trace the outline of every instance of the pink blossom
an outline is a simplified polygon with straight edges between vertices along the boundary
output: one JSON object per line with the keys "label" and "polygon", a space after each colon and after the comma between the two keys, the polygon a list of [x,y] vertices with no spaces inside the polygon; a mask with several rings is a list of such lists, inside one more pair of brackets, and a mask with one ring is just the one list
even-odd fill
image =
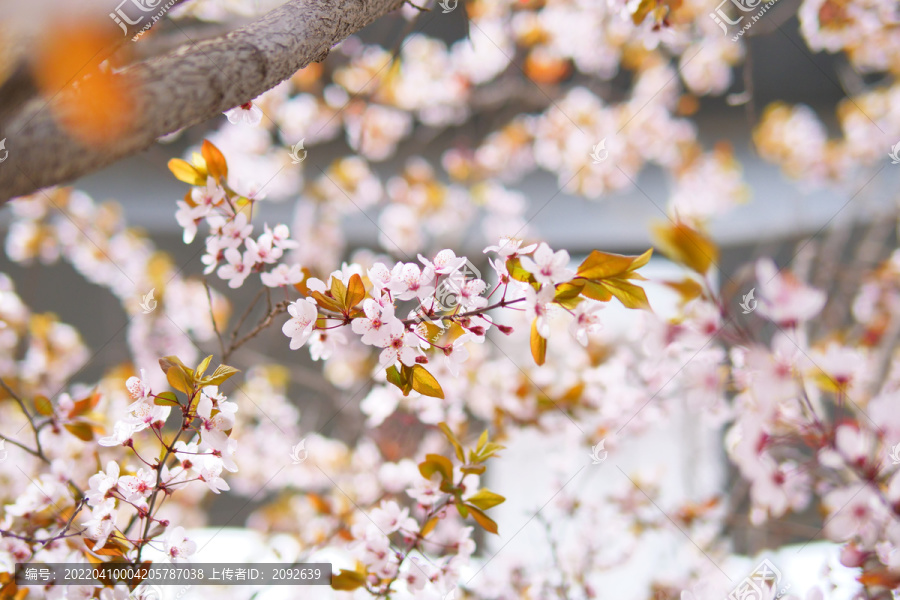
{"label": "pink blossom", "polygon": [[316,324],[318,313],[315,302],[308,300],[297,300],[288,305],[288,311],[291,317],[282,327],[282,332],[291,339],[290,346],[292,350],[298,349],[304,345],[310,337]]}
{"label": "pink blossom", "polygon": [[790,327],[809,320],[817,315],[825,305],[826,299],[825,293],[808,286],[799,281],[789,272],[779,272],[774,262],[770,259],[761,259],[756,266],[756,273],[760,286],[759,312],[781,326]]}
{"label": "pink blossom", "polygon": [[570,260],[568,252],[564,250],[560,250],[554,253],[546,243],[541,243],[535,251],[533,257],[523,256],[519,260],[523,268],[533,274],[536,280],[542,284],[554,284],[570,280],[574,277],[575,272],[568,268]]}

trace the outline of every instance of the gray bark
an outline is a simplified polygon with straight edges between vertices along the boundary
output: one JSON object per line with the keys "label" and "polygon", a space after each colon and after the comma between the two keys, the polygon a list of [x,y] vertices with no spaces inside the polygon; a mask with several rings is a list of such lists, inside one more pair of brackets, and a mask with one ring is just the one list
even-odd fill
{"label": "gray bark", "polygon": [[291,0],[248,25],[220,37],[185,45],[166,55],[130,66],[118,74],[135,93],[133,114],[126,123],[111,114],[110,127],[124,127],[128,131],[113,142],[101,147],[86,145],[69,136],[57,122],[55,114],[62,109],[65,96],[75,92],[67,88],[49,103],[43,98],[32,99],[8,123],[8,129],[0,133],[0,139],[6,136],[7,159],[0,164],[0,203],[47,186],[65,183],[147,148],[162,136],[203,121],[249,101],[283,81],[310,63],[324,59],[333,46],[382,16],[400,7],[404,0]]}

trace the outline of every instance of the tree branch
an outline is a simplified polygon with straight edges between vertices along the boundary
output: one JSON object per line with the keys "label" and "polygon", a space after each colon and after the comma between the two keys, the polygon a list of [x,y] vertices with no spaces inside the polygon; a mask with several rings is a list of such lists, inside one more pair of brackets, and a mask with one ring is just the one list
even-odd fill
{"label": "tree branch", "polygon": [[126,126],[128,131],[104,146],[89,146],[71,137],[58,123],[58,117],[72,106],[64,101],[74,91],[67,89],[46,105],[43,99],[32,100],[9,122],[8,160],[0,166],[0,203],[43,187],[67,182],[149,147],[160,137],[205,120],[249,101],[283,81],[311,62],[323,60],[334,45],[386,14],[400,7],[404,0],[291,0],[248,25],[219,37],[183,46],[169,54],[128,67],[116,75],[134,91],[133,116]]}

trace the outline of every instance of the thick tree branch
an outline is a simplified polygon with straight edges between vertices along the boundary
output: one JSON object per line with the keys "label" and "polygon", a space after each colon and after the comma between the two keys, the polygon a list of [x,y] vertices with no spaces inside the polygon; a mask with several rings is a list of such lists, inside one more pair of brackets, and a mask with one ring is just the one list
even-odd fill
{"label": "thick tree branch", "polygon": [[250,24],[220,37],[183,46],[170,54],[128,67],[117,75],[135,92],[133,116],[127,124],[127,131],[113,142],[100,147],[86,145],[73,138],[59,125],[58,118],[66,110],[65,95],[72,93],[68,88],[47,106],[42,98],[29,102],[11,122],[8,130],[0,134],[7,136],[8,159],[0,165],[0,202],[35,191],[41,187],[68,182],[146,148],[162,136],[213,117],[226,110],[247,102],[286,79],[311,62],[322,60],[333,46],[378,18],[400,7],[404,0],[292,0]]}

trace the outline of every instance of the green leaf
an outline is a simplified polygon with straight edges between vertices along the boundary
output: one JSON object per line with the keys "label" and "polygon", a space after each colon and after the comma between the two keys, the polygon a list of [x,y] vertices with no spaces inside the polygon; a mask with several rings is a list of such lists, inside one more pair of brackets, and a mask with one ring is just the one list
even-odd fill
{"label": "green leaf", "polygon": [[331,286],[330,290],[332,296],[339,305],[342,313],[347,307],[347,300],[348,290],[340,278],[332,276],[331,281]]}
{"label": "green leaf", "polygon": [[51,416],[53,413],[53,406],[51,401],[45,396],[41,395],[37,395],[34,399],[35,408],[38,413],[44,416]]}
{"label": "green leaf", "polygon": [[464,504],[460,502],[457,502],[456,505],[458,511],[462,518],[467,518],[469,513],[469,508]]}
{"label": "green leaf", "polygon": [[397,369],[394,365],[392,365],[386,369],[386,378],[388,382],[403,390],[406,385],[406,381],[402,374]]}
{"label": "green leaf", "polygon": [[154,404],[162,406],[176,406],[181,405],[177,399],[176,395],[172,392],[167,391],[159,394],[154,398]]}
{"label": "green leaf", "polygon": [[538,332],[537,325],[537,319],[535,319],[532,324],[530,345],[532,355],[537,365],[543,365],[546,359],[547,343],[546,339],[541,336]]}
{"label": "green leaf", "polygon": [[219,386],[240,371],[237,369],[228,365],[220,364],[215,370],[212,375],[202,380],[202,385],[212,385]]}
{"label": "green leaf", "polygon": [[519,281],[527,283],[534,283],[536,281],[531,273],[522,267],[519,258],[511,258],[506,260],[506,268],[512,278]]}
{"label": "green leaf", "polygon": [[626,278],[625,276],[648,263],[652,255],[652,248],[637,257],[600,252],[594,249],[578,268],[577,275],[584,278],[594,280],[616,277]]}
{"label": "green leaf", "polygon": [[642,288],[638,286],[619,279],[614,279],[610,280],[604,280],[601,284],[627,308],[651,310],[650,305],[645,292]]}
{"label": "green leaf", "polygon": [[486,471],[486,467],[483,465],[479,465],[477,466],[467,466],[460,469],[463,474],[470,475],[470,474],[477,475],[481,475]]}
{"label": "green leaf", "polygon": [[505,446],[500,445],[493,442],[487,442],[480,452],[478,452],[474,457],[474,461],[471,462],[484,462],[494,454],[500,450],[505,449]]}
{"label": "green leaf", "polygon": [[366,581],[365,575],[356,571],[350,571],[342,569],[337,575],[332,575],[331,587],[336,590],[347,591],[351,591],[356,589],[365,585]]}
{"label": "green leaf", "polygon": [[441,474],[442,480],[452,482],[453,478],[453,466],[451,461],[447,458],[441,455],[433,454],[426,454],[426,460],[419,464],[419,470],[425,479],[430,479],[433,474],[437,472]]}
{"label": "green leaf", "polygon": [[208,367],[213,356],[209,355],[199,364],[195,371],[194,376],[195,379],[200,380],[203,376],[205,372]]}
{"label": "green leaf", "polygon": [[167,381],[170,385],[177,390],[189,395],[193,392],[193,378],[185,372],[184,368],[178,366],[174,366],[166,372]]}
{"label": "green leaf", "polygon": [[506,501],[504,497],[491,491],[486,488],[482,488],[475,494],[466,500],[467,503],[476,507],[482,510],[487,510]]}
{"label": "green leaf", "polygon": [[169,370],[174,367],[179,367],[186,372],[190,374],[191,378],[193,378],[193,370],[189,368],[176,356],[172,355],[159,359],[160,366],[164,373],[168,374]]}
{"label": "green leaf", "polygon": [[474,519],[482,528],[491,533],[498,534],[498,527],[496,523],[479,509],[476,507],[470,505],[469,508]]}
{"label": "green leaf", "polygon": [[423,395],[443,399],[444,395],[442,388],[432,374],[425,369],[422,365],[417,364],[412,367],[412,388]]}
{"label": "green leaf", "polygon": [[445,422],[441,422],[438,426],[440,429],[448,439],[451,444],[454,448],[455,453],[457,457],[461,462],[465,462],[465,455],[462,447],[456,436]]}
{"label": "green leaf", "polygon": [[93,428],[89,424],[82,422],[65,423],[64,425],[65,429],[83,441],[88,442],[92,441],[94,436]]}
{"label": "green leaf", "polygon": [[485,429],[479,438],[476,449],[476,453],[481,451],[482,449],[488,441],[489,438],[488,429]]}
{"label": "green leaf", "polygon": [[583,295],[588,298],[603,302],[609,302],[612,298],[612,293],[600,283],[592,281],[586,281],[585,285],[582,292]]}

